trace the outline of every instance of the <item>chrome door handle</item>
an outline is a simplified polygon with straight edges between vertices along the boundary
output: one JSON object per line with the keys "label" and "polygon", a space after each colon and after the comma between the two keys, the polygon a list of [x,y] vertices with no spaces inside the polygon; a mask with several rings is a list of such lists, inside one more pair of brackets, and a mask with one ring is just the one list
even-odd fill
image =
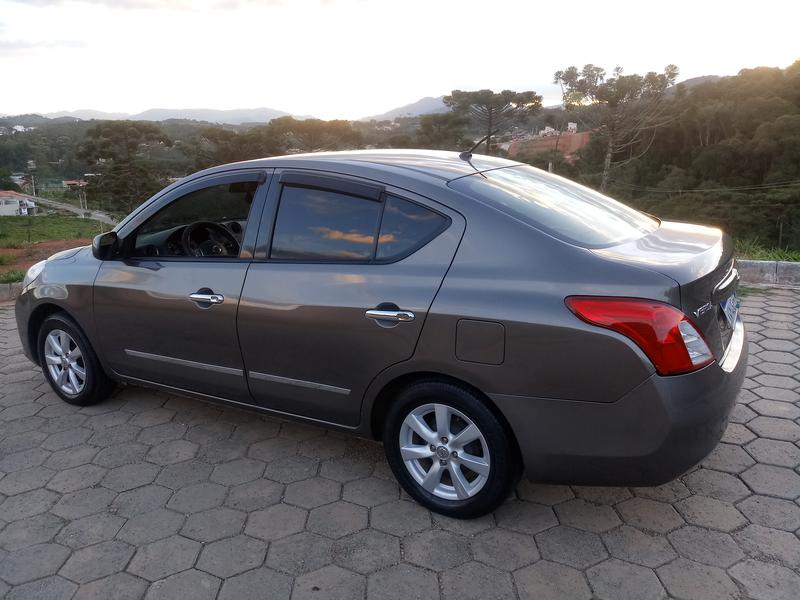
{"label": "chrome door handle", "polygon": [[415,316],[413,312],[400,310],[384,310],[372,309],[366,311],[365,316],[370,319],[381,321],[404,322],[409,322],[414,320]]}
{"label": "chrome door handle", "polygon": [[188,296],[192,301],[213,304],[222,304],[224,301],[224,297],[222,294],[208,293],[203,293],[195,292],[197,293],[192,293]]}

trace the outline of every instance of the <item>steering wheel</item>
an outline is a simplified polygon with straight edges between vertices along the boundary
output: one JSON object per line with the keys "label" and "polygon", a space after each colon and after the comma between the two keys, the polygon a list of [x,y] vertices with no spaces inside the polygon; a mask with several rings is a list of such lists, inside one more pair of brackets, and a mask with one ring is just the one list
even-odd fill
{"label": "steering wheel", "polygon": [[209,256],[237,256],[240,249],[239,243],[230,231],[224,226],[213,222],[199,221],[187,225],[182,232],[181,241],[183,249],[187,255],[200,257]]}

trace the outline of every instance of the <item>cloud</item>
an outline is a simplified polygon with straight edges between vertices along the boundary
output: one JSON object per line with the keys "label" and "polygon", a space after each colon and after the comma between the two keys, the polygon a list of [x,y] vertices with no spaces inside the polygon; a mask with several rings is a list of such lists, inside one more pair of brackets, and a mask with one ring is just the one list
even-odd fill
{"label": "cloud", "polygon": [[[58,49],[74,49],[86,47],[86,43],[81,41],[71,40],[57,40],[41,41],[19,40],[4,40],[0,39],[0,54],[7,53],[19,53],[37,50]],[[0,23],[0,31],[3,31],[3,27]]]}
{"label": "cloud", "polygon": [[[282,5],[285,0],[156,0],[10,0],[18,3],[41,7],[58,6],[73,3],[77,3],[101,5],[114,9],[162,9],[183,10],[208,8],[212,10],[228,10],[260,5],[267,6]],[[325,4],[331,0],[316,0]]]}
{"label": "cloud", "polygon": [[[364,234],[353,232],[346,232],[326,227],[313,227],[313,231],[322,235],[325,239],[345,241],[354,243],[367,244],[374,244],[374,235]],[[380,242],[394,242],[396,237],[392,234],[385,234],[380,236]]]}

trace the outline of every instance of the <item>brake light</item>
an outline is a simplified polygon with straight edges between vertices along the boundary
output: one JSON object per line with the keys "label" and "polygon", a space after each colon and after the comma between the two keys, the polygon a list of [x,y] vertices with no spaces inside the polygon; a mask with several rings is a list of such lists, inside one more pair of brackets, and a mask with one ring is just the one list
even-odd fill
{"label": "brake light", "polygon": [[569,309],[585,322],[619,332],[634,341],[646,354],[660,375],[670,375],[694,371],[712,362],[713,357],[703,336],[681,311],[665,303],[643,299],[610,297],[574,296],[566,298],[565,302]]}

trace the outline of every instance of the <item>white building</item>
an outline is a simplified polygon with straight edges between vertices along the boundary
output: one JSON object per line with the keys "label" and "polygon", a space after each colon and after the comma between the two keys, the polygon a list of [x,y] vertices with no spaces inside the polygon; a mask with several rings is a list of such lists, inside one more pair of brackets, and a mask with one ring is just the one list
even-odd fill
{"label": "white building", "polygon": [[0,191],[0,216],[8,216],[31,215],[35,214],[37,208],[35,202],[30,199],[26,196],[12,191]]}

